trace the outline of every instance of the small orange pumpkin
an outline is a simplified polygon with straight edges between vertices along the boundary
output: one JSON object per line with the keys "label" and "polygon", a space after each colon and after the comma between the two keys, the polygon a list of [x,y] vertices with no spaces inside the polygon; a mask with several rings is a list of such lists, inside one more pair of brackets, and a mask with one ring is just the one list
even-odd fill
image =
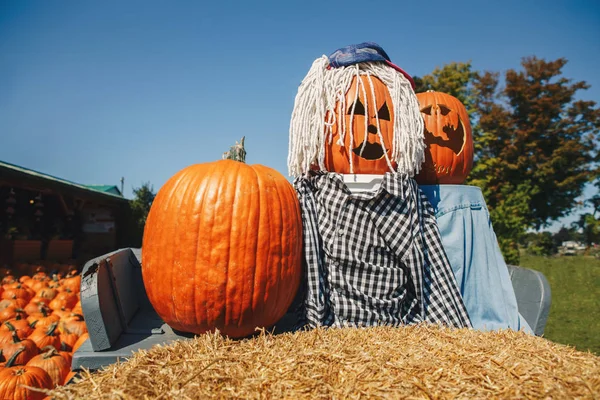
{"label": "small orange pumpkin", "polygon": [[12,299],[19,298],[23,299],[28,303],[32,297],[33,298],[35,294],[30,288],[25,285],[21,285],[20,283],[4,290],[2,294],[2,299]]}
{"label": "small orange pumpkin", "polygon": [[61,343],[59,331],[57,330],[58,322],[54,322],[53,324],[46,328],[38,327],[35,328],[28,338],[30,340],[34,342],[38,349],[41,349],[47,346],[53,346],[57,351],[61,351]]}
{"label": "small orange pumpkin", "polygon": [[60,317],[47,311],[45,307],[40,307],[40,313],[36,313],[28,316],[27,320],[32,327],[44,329],[47,328],[54,323],[59,321]]}
{"label": "small orange pumpkin", "polygon": [[89,333],[86,332],[79,337],[73,346],[72,351],[72,353],[75,353],[82,344],[88,339],[89,339]]}
{"label": "small orange pumpkin", "polygon": [[18,336],[16,331],[11,332],[12,336],[12,341],[5,343],[0,346],[0,350],[2,351],[2,355],[7,359],[11,358],[16,352],[19,355],[15,358],[14,363],[16,365],[24,365],[39,352],[35,342],[30,339],[20,339]]}
{"label": "small orange pumpkin", "polygon": [[471,170],[473,163],[473,141],[471,128],[466,108],[456,97],[442,92],[429,91],[417,94],[421,112],[424,118],[425,128],[425,139],[427,147],[425,153],[425,161],[420,172],[416,177],[417,182],[421,184],[462,184]]}
{"label": "small orange pumpkin", "polygon": [[44,389],[53,389],[54,385],[52,379],[48,373],[41,368],[34,366],[17,366],[15,359],[21,355],[16,352],[8,361],[4,369],[0,370],[0,399],[27,400],[40,400],[48,397],[45,393],[27,388],[30,387]]}
{"label": "small orange pumpkin", "polygon": [[19,317],[23,318],[27,316],[27,314],[25,310],[21,308],[12,307],[8,307],[0,311],[0,321],[2,322]]}
{"label": "small orange pumpkin", "polygon": [[70,371],[70,362],[63,357],[53,346],[48,346],[43,348],[41,353],[32,358],[26,365],[41,368],[49,374],[52,380],[54,388],[55,386],[62,385],[66,377]]}
{"label": "small orange pumpkin", "polygon": [[80,336],[87,331],[87,327],[83,316],[79,314],[71,313],[69,316],[65,317],[60,321],[59,325],[59,329],[61,333],[73,333]]}
{"label": "small orange pumpkin", "polygon": [[291,303],[299,286],[301,274],[302,223],[298,201],[294,189],[284,176],[269,167],[258,165],[250,166],[238,161],[222,160],[216,162],[193,165],[182,170],[169,179],[159,191],[150,209],[143,237],[142,268],[143,281],[149,299],[159,316],[174,329],[198,334],[217,329],[222,333],[234,337],[242,337],[253,333],[256,327],[270,327],[284,315]]}
{"label": "small orange pumpkin", "polygon": [[62,286],[67,290],[72,292],[73,293],[80,293],[81,277],[80,275],[71,275],[63,280],[62,282]]}
{"label": "small orange pumpkin", "polygon": [[60,336],[61,344],[61,350],[64,351],[72,351],[74,346],[77,341],[79,337],[77,334],[68,332],[66,333],[61,332],[59,336]]}
{"label": "small orange pumpkin", "polygon": [[25,307],[28,303],[28,301],[22,298],[18,298],[15,297],[8,299],[3,299],[0,303],[0,311],[4,310],[7,308],[14,308],[21,309]]}
{"label": "small orange pumpkin", "polygon": [[19,317],[18,319],[14,319],[4,322],[0,327],[0,345],[7,343],[12,341],[12,332],[16,332],[17,336],[21,339],[25,339],[30,335],[33,330],[28,324],[26,319],[22,319]]}

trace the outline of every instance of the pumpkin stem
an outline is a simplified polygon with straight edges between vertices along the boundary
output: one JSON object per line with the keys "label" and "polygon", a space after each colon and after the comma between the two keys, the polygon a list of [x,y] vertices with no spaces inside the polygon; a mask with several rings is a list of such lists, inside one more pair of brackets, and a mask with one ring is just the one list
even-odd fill
{"label": "pumpkin stem", "polygon": [[228,159],[238,161],[245,163],[246,153],[246,149],[245,151],[244,144],[245,136],[241,138],[239,144],[236,140],[236,144],[230,147],[230,150],[223,154],[223,159]]}
{"label": "pumpkin stem", "polygon": [[47,331],[46,334],[48,336],[56,336],[54,333],[58,325],[58,322],[54,322],[49,326]]}
{"label": "pumpkin stem", "polygon": [[15,327],[8,321],[5,321],[4,324],[9,330],[9,331],[14,332],[16,331]]}
{"label": "pumpkin stem", "polygon": [[13,343],[16,344],[20,343],[22,341],[20,337],[18,335],[16,330],[13,330],[11,331]]}
{"label": "pumpkin stem", "polygon": [[15,366],[12,364],[14,364],[18,355],[24,351],[25,351],[25,347],[23,346],[16,350],[15,352],[9,359],[6,363],[5,366],[5,368],[9,368]]}
{"label": "pumpkin stem", "polygon": [[59,354],[55,347],[51,345],[48,345],[44,347],[39,351],[43,354],[43,359],[47,359],[52,357],[55,355],[59,355]]}

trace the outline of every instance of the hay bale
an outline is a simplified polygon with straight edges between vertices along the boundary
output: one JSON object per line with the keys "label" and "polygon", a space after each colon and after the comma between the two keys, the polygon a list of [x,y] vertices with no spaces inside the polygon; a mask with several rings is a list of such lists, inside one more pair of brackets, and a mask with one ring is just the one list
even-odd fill
{"label": "hay bale", "polygon": [[427,325],[400,328],[384,327],[364,328],[322,329],[278,335],[262,334],[254,338],[235,341],[216,334],[209,334],[136,353],[126,362],[112,365],[100,372],[84,374],[78,383],[59,388],[52,393],[55,399],[76,398],[134,399],[147,398],[195,399],[216,398],[430,398],[592,398],[600,396],[600,357],[523,333],[508,330],[488,333],[465,329],[453,329]]}

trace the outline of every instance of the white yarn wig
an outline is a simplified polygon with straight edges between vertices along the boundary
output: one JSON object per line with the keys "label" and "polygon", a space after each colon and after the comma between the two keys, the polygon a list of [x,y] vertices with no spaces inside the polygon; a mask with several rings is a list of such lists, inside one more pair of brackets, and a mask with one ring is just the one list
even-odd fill
{"label": "white yarn wig", "polygon": [[[366,75],[373,86],[371,77],[377,77],[386,85],[393,103],[394,118],[393,125],[394,130],[391,159],[388,156],[387,149],[383,149],[390,171],[392,171],[392,161],[397,164],[397,172],[413,176],[418,173],[424,160],[425,143],[424,138],[424,123],[421,115],[417,98],[408,79],[400,72],[382,62],[366,62],[343,67],[328,69],[329,59],[325,55],[313,62],[311,68],[299,87],[291,117],[288,162],[289,175],[296,177],[305,174],[315,165],[321,170],[326,170],[324,164],[326,144],[331,145],[333,138],[332,127],[337,123],[339,133],[338,144],[343,147],[345,135],[350,135],[350,145],[352,145],[352,121],[348,127],[343,117],[336,121],[335,102],[340,102],[342,110],[347,110],[346,95],[355,76]],[[366,101],[376,102],[374,91],[362,84],[361,79],[357,79],[356,97],[361,90]],[[354,120],[354,107],[352,107],[350,121]],[[350,156],[350,169],[353,174],[352,157]],[[324,121],[329,111],[329,121]],[[352,150],[348,149],[348,154],[352,155]],[[380,122],[377,116],[377,127]],[[367,129],[365,122],[365,138]]]}

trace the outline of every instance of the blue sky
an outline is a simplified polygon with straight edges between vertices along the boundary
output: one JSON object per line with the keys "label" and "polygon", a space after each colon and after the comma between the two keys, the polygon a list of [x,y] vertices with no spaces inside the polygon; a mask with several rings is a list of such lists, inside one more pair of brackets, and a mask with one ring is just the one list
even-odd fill
{"label": "blue sky", "polygon": [[518,68],[522,57],[533,55],[550,60],[565,56],[569,61],[563,72],[567,78],[586,81],[593,86],[579,97],[600,103],[600,4],[596,1],[433,1],[421,2],[385,1],[257,1],[253,2],[149,1],[14,0],[0,2],[0,159],[84,184],[117,184],[125,176],[125,197],[132,197],[132,189],[149,180],[157,191],[171,175],[191,164],[217,160],[240,136],[246,136],[247,162],[267,165],[287,176],[287,157],[289,120],[297,88],[315,58],[348,44],[374,40],[382,46],[394,62],[419,77],[446,63],[471,61],[475,70],[503,71]]}

